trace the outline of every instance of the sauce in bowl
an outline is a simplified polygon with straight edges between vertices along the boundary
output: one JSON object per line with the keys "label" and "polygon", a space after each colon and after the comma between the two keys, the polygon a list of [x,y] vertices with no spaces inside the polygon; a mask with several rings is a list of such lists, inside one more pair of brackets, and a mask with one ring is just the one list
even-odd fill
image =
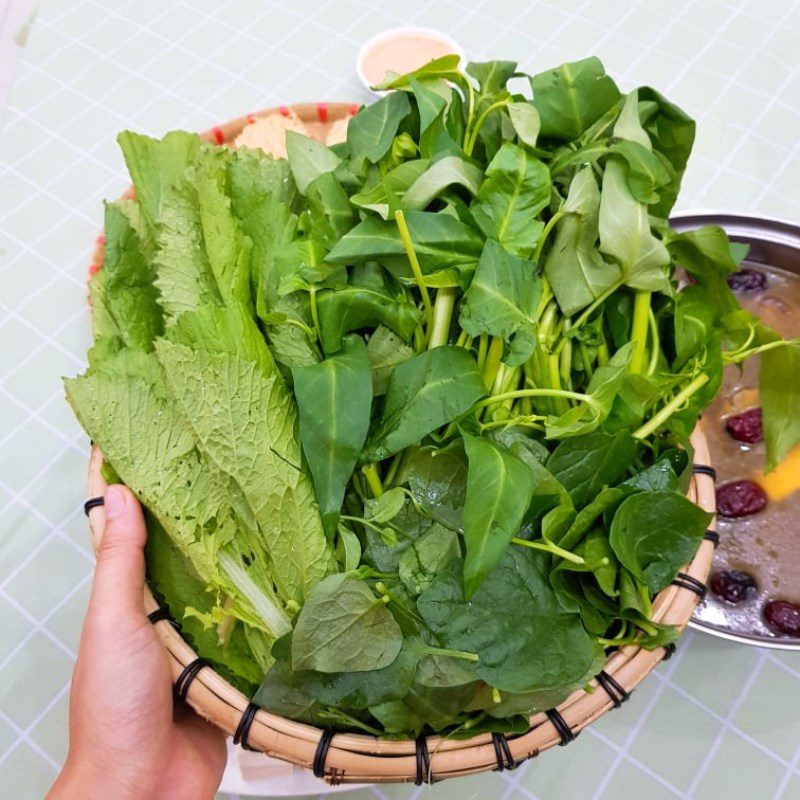
{"label": "sauce in bowl", "polygon": [[[758,357],[745,363],[742,369],[735,365],[726,366],[720,394],[703,415],[713,465],[717,471],[718,503],[721,510],[727,505],[729,516],[718,515],[717,529],[720,534],[720,545],[714,557],[708,598],[698,608],[694,619],[728,631],[763,637],[783,637],[764,619],[771,617],[768,604],[778,601],[800,604],[800,449],[794,449],[772,473],[764,475],[764,444],[758,435]],[[737,296],[741,304],[785,338],[800,337],[800,275],[770,266],[744,263],[744,267],[767,279],[742,280]],[[762,510],[736,517],[736,497],[732,505],[721,502],[725,486],[737,481],[752,481],[766,502]],[[744,503],[754,503],[746,491],[740,497]],[[735,495],[740,487],[730,487]],[[756,501],[751,507],[762,505]]]}
{"label": "sauce in bowl", "polygon": [[457,54],[463,62],[464,56],[462,50],[454,40],[442,33],[430,29],[413,27],[388,30],[371,39],[362,47],[357,60],[357,69],[362,82],[369,88],[384,82],[388,72],[400,75],[417,69],[430,61],[449,54]]}

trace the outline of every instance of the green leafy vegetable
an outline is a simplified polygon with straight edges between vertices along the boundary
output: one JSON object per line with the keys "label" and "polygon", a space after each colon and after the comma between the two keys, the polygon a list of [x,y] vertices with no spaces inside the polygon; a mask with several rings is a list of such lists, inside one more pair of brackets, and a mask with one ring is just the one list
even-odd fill
{"label": "green leafy vegetable", "polygon": [[197,651],[262,708],[318,727],[400,737],[525,733],[529,716],[558,704],[600,671],[608,647],[660,647],[674,640],[679,630],[653,621],[654,597],[694,555],[710,517],[684,497],[691,475],[690,433],[721,385],[723,367],[758,355],[768,469],[800,441],[800,344],[784,340],[741,307],[727,280],[747,253],[718,226],[676,231],[667,222],[687,166],[696,128],[684,112],[648,86],[622,94],[596,57],[569,63],[530,77],[504,59],[465,65],[449,54],[380,85],[391,92],[348,119],[347,140],[330,147],[292,131],[286,135],[287,158],[274,158],[258,150],[212,145],[181,131],[158,140],[126,131],[119,138],[136,194],[106,206],[104,264],[90,284],[94,338],[86,374],[66,381],[67,396],[84,428],[103,453],[105,478],[126,483],[147,508],[147,578]]}
{"label": "green leafy vegetable", "polygon": [[364,583],[338,573],[322,581],[312,590],[296,622],[292,639],[292,668],[296,670],[310,669],[325,673],[348,672],[364,672],[386,668],[395,660],[402,646],[402,633],[382,598],[376,598]]}
{"label": "green leafy vegetable", "polygon": [[464,564],[464,593],[468,600],[501,558],[512,538],[517,535],[533,489],[533,476],[526,463],[502,445],[491,441],[463,435],[469,467],[464,513],[464,535],[466,543],[466,554]]}
{"label": "green leafy vegetable", "polygon": [[315,493],[319,504],[327,535],[331,538],[336,527],[347,483],[360,454],[368,432],[372,397],[372,374],[366,347],[361,338],[354,336],[347,339],[341,351],[312,366],[300,366],[293,368],[294,393],[298,404],[301,442],[314,482]]}
{"label": "green leafy vegetable", "polygon": [[364,458],[370,461],[381,460],[418,441],[437,428],[450,422],[467,411],[485,392],[480,372],[474,359],[465,349],[449,346],[442,346],[419,355],[397,366],[390,377],[384,407],[365,449]]}

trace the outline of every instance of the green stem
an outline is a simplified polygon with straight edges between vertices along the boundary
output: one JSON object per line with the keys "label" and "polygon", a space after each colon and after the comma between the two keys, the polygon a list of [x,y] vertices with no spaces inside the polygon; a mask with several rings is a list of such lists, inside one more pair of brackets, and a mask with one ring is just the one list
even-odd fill
{"label": "green stem", "polygon": [[632,374],[641,374],[643,370],[647,340],[651,293],[647,291],[637,291],[635,295],[631,337],[633,348],[630,361],[629,369]]}
{"label": "green stem", "polygon": [[437,292],[433,312],[433,319],[428,338],[428,350],[447,344],[451,320],[457,293],[457,289],[453,287],[442,287]]}
{"label": "green stem", "polygon": [[384,531],[382,527],[366,519],[359,517],[347,515],[340,515],[339,519],[359,524],[369,528],[382,535]]}
{"label": "green stem", "polygon": [[651,306],[649,313],[649,325],[651,341],[651,352],[650,361],[648,367],[647,373],[650,377],[655,373],[658,365],[658,359],[660,352],[660,340],[657,323]]}
{"label": "green stem", "polygon": [[483,368],[487,354],[489,338],[488,334],[482,333],[479,338],[477,358],[477,361],[479,368]]}
{"label": "green stem", "polygon": [[424,653],[428,655],[447,657],[468,661],[476,664],[479,660],[479,656],[474,653],[463,651],[427,646],[424,649]]}
{"label": "green stem", "polygon": [[504,344],[502,337],[493,337],[487,353],[483,367],[482,375],[487,391],[491,390],[500,367]]}
{"label": "green stem", "polygon": [[480,130],[490,113],[496,110],[507,106],[510,102],[506,99],[494,103],[485,109],[483,113],[479,116],[474,125],[471,132],[468,132],[465,138],[464,151],[467,156],[471,156],[475,145],[477,141],[477,137]]}
{"label": "green stem", "polygon": [[310,309],[317,340],[321,342],[322,340],[320,323],[319,322],[316,298],[316,287],[312,286],[309,289]]}
{"label": "green stem", "polygon": [[546,416],[542,415],[526,414],[507,418],[504,420],[494,420],[480,424],[481,431],[505,427],[522,427],[529,428],[533,430],[543,431],[544,427],[539,421],[545,420]]}
{"label": "green stem", "polygon": [[414,331],[414,348],[417,353],[419,353],[425,350],[426,343],[425,342],[425,335],[421,325],[417,325]]}
{"label": "green stem", "polygon": [[701,374],[692,381],[667,404],[646,423],[633,433],[633,437],[637,439],[645,439],[652,434],[668,420],[671,415],[687,400],[704,385],[709,381],[709,374]]}
{"label": "green stem", "polygon": [[800,344],[800,339],[786,340],[781,339],[747,350],[741,351],[723,352],[723,360],[726,364],[731,363],[737,364],[742,362],[753,356],[781,346],[795,346]]}
{"label": "green stem", "polygon": [[474,411],[494,403],[498,403],[508,399],[514,399],[526,397],[551,397],[571,399],[581,402],[586,402],[591,405],[595,404],[594,398],[589,395],[566,390],[542,388],[534,388],[532,389],[523,389],[506,392],[478,401],[472,409]]}
{"label": "green stem", "polygon": [[406,450],[402,450],[394,456],[388,467],[383,484],[386,487],[391,488],[393,485],[401,464],[402,458]]}
{"label": "green stem", "polygon": [[610,296],[623,285],[623,281],[619,280],[599,295],[582,313],[572,325],[571,330],[574,330],[584,324],[595,310]]}
{"label": "green stem", "polygon": [[555,301],[550,301],[546,307],[539,322],[538,338],[541,345],[548,345],[551,338],[552,329],[555,323],[558,311],[557,305]]}
{"label": "green stem", "polygon": [[579,342],[579,351],[581,359],[587,378],[586,384],[591,379],[594,371],[589,354],[588,348],[584,342]]}
{"label": "green stem", "polygon": [[550,233],[556,224],[565,214],[564,210],[560,209],[553,214],[546,224],[543,230],[535,250],[533,260],[535,264],[538,264],[543,250],[544,245]]}
{"label": "green stem", "polygon": [[598,347],[597,356],[599,366],[606,366],[609,362],[609,358],[610,358],[607,345],[604,340]]}
{"label": "green stem", "polygon": [[408,227],[402,210],[398,209],[395,213],[395,218],[403,245],[405,249],[416,282],[421,294],[426,313],[427,323],[427,332],[429,337],[431,331],[433,316],[433,308],[431,302],[429,293],[423,277],[420,265],[416,254]]}
{"label": "green stem", "polygon": [[586,562],[583,558],[552,543],[534,542],[516,537],[512,539],[512,543],[549,553],[562,558],[573,563],[581,565]]}
{"label": "green stem", "polygon": [[383,487],[376,463],[375,465],[374,463],[362,466],[362,472],[373,495],[373,497],[380,497],[383,493]]}
{"label": "green stem", "polygon": [[551,299],[553,299],[553,294],[551,286],[545,274],[541,274],[541,294],[535,315],[537,320],[541,317]]}

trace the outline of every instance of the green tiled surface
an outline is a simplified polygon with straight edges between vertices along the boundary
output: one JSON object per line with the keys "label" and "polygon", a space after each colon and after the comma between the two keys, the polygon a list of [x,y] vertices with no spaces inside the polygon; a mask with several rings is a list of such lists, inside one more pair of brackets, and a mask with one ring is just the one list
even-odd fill
{"label": "green tiled surface", "polygon": [[[354,53],[364,38],[392,25],[421,24],[448,30],[474,58],[515,57],[530,71],[594,51],[625,86],[653,82],[700,120],[697,151],[686,177],[682,207],[716,207],[800,219],[800,115],[800,3],[789,0],[520,0],[403,0],[297,0],[278,2],[207,0],[50,0],[42,5],[0,125],[0,768],[2,796],[23,800],[42,797],[66,751],[67,687],[89,589],[91,558],[80,504],[84,494],[86,441],[62,400],[59,377],[80,370],[88,340],[84,277],[102,214],[101,198],[119,193],[126,183],[113,137],[127,125],[155,134],[174,127],[202,128],[253,109],[302,100],[368,100],[354,75]],[[569,747],[548,752],[513,773],[485,775],[426,788],[387,786],[350,793],[352,800],[478,800],[536,800],[672,798],[800,798],[800,657],[795,653],[762,652],[689,633],[672,661],[659,667],[622,709],[606,716]]]}

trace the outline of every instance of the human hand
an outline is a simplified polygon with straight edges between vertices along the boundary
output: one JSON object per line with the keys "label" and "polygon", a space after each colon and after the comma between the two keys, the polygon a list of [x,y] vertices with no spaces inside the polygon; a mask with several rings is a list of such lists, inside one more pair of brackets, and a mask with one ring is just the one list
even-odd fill
{"label": "human hand", "polygon": [[70,744],[66,762],[47,800],[87,800],[168,798],[172,800],[202,800],[215,796],[227,758],[223,733],[179,703],[173,704],[171,671],[166,651],[145,613],[143,598],[145,575],[144,550],[146,531],[141,507],[129,489],[114,484],[105,491],[106,526],[98,552],[90,601],[83,629],[71,687],[69,730]]}

